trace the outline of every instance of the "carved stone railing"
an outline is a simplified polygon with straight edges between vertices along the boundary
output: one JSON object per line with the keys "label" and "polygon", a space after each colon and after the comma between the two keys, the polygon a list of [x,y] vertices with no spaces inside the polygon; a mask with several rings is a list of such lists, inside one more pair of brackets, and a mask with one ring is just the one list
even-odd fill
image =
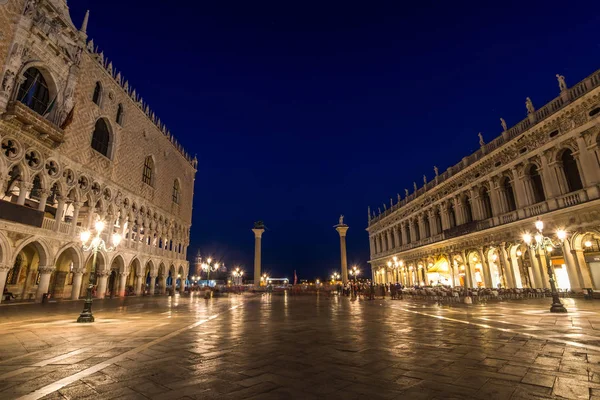
{"label": "carved stone railing", "polygon": [[504,214],[500,216],[500,220],[502,224],[507,224],[516,221],[518,218],[517,211],[511,211],[511,212]]}
{"label": "carved stone railing", "polygon": [[527,217],[531,217],[535,216],[548,212],[548,206],[546,202],[545,201],[543,202],[537,203],[533,205],[525,207],[525,214]]}
{"label": "carved stone railing", "polygon": [[53,218],[44,217],[42,224],[42,229],[51,230],[53,230],[55,222],[55,219]]}

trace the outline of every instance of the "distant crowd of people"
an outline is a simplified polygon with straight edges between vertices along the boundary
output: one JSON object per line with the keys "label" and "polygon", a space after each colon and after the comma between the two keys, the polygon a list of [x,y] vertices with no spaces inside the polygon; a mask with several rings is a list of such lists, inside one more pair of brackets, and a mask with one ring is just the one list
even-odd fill
{"label": "distant crowd of people", "polygon": [[388,294],[393,299],[402,299],[402,291],[407,288],[399,283],[393,284],[378,284],[371,282],[353,282],[351,281],[344,285],[342,284],[337,284],[336,289],[338,294],[354,298],[361,297],[371,300],[373,300],[377,297],[385,298]]}

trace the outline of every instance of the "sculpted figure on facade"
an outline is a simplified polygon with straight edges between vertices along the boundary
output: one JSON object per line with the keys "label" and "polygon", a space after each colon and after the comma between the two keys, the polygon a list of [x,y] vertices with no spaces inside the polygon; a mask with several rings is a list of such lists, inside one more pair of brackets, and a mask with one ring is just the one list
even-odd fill
{"label": "sculpted figure on facade", "polygon": [[556,74],[556,77],[558,81],[560,91],[562,92],[567,90],[567,86],[566,81],[564,76],[559,74]]}
{"label": "sculpted figure on facade", "polygon": [[435,166],[433,167],[435,175],[437,178],[439,175],[439,171],[437,166]]}
{"label": "sculpted figure on facade", "polygon": [[12,92],[13,85],[14,83],[15,74],[12,70],[7,70],[2,81],[2,91],[9,94]]}
{"label": "sculpted figure on facade", "polygon": [[339,220],[339,225],[343,225],[344,223],[344,215],[340,215]]}
{"label": "sculpted figure on facade", "polygon": [[479,144],[482,148],[485,144],[485,142],[482,134],[481,132],[478,134],[479,140]]}
{"label": "sculpted figure on facade", "polygon": [[502,118],[500,118],[500,120],[503,131],[506,131],[508,129],[507,126],[506,121]]}
{"label": "sculpted figure on facade", "polygon": [[535,109],[531,100],[530,97],[527,97],[526,100],[526,107],[528,115],[531,114],[533,114],[535,111]]}

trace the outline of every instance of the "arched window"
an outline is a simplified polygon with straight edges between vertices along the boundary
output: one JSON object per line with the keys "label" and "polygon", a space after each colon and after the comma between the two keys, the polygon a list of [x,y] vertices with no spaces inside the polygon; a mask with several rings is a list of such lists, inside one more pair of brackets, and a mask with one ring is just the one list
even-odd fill
{"label": "arched window", "polygon": [[116,122],[120,125],[122,126],[123,124],[123,119],[124,109],[122,104],[119,104],[118,107],[116,117]]}
{"label": "arched window", "polygon": [[479,193],[481,200],[483,216],[484,220],[485,219],[491,218],[493,216],[492,211],[491,200],[489,195],[489,191],[486,187],[482,187]]}
{"label": "arched window", "polygon": [[473,216],[470,198],[466,195],[463,200],[463,204],[465,219],[466,219],[465,223],[468,223],[473,221]]}
{"label": "arched window", "polygon": [[456,226],[456,217],[455,213],[454,206],[451,202],[448,206],[448,212],[449,228],[452,228]]}
{"label": "arched window", "polygon": [[109,150],[111,142],[111,137],[109,129],[107,124],[104,119],[99,119],[96,123],[92,138],[91,147],[98,152],[104,156],[109,157]]}
{"label": "arched window", "polygon": [[423,235],[424,238],[427,238],[431,236],[430,225],[429,217],[426,213],[423,219],[424,230]]}
{"label": "arched window", "polygon": [[33,180],[33,185],[29,193],[29,198],[32,199],[39,200],[42,188],[41,184],[41,180],[39,176],[40,175],[36,175]]}
{"label": "arched window", "polygon": [[407,245],[409,243],[411,243],[411,237],[410,228],[409,224],[406,224],[405,227],[405,233],[407,241]]}
{"label": "arched window", "polygon": [[179,182],[176,178],[174,181],[173,188],[172,197],[172,201],[177,204],[179,204],[180,198],[180,187]]}
{"label": "arched window", "polygon": [[40,115],[44,115],[50,111],[50,96],[48,86],[46,81],[39,70],[36,68],[28,68],[24,74],[25,80],[21,85],[18,92],[17,99],[31,109]]}
{"label": "arched window", "polygon": [[534,203],[538,203],[546,200],[542,180],[536,165],[531,165],[527,173],[527,177],[528,177],[533,196]]}
{"label": "arched window", "polygon": [[501,186],[506,196],[506,202],[507,210],[510,211],[515,211],[516,209],[516,203],[513,189],[509,178],[505,177],[502,182]]}
{"label": "arched window", "polygon": [[435,212],[435,224],[437,234],[442,232],[442,220],[439,210],[438,208]]}
{"label": "arched window", "polygon": [[419,241],[421,238],[420,228],[419,225],[418,220],[414,220],[416,221],[413,221],[415,236],[415,241]]}
{"label": "arched window", "polygon": [[100,83],[101,82],[96,82],[95,88],[93,94],[93,99],[92,97],[93,102],[99,106],[101,106],[100,105],[102,98],[102,87]]}
{"label": "arched window", "polygon": [[152,186],[153,184],[153,177],[154,165],[153,160],[151,156],[147,156],[145,160],[143,171],[143,176],[142,178],[143,182],[147,184]]}
{"label": "arched window", "polygon": [[566,180],[568,192],[572,192],[574,191],[581,190],[583,186],[580,175],[576,160],[573,156],[571,150],[567,149],[562,153],[561,157],[562,165],[564,173]]}

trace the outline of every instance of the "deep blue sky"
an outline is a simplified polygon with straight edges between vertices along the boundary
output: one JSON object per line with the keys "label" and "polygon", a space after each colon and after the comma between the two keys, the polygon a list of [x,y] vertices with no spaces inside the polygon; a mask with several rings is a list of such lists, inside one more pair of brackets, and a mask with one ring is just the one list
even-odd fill
{"label": "deep blue sky", "polygon": [[525,97],[530,95],[536,108],[558,95],[555,73],[563,73],[571,86],[600,67],[600,16],[596,2],[503,2],[498,5],[433,1],[407,2],[292,2],[121,0],[69,0],[73,21],[79,26],[86,8],[92,10],[88,33],[190,152],[198,155],[190,260],[198,249],[224,259],[228,265],[241,264],[251,274],[253,255],[252,221],[263,219],[269,229],[263,236],[263,267],[274,276],[291,276],[296,268],[300,278],[325,277],[339,268],[339,239],[333,227],[343,212],[349,225],[348,260],[366,269],[368,257],[367,206],[375,208],[421,180],[424,173],[431,178],[435,164],[443,171],[479,147],[477,133],[482,131],[487,142],[500,134],[499,117],[504,117],[510,126],[526,116]]}

